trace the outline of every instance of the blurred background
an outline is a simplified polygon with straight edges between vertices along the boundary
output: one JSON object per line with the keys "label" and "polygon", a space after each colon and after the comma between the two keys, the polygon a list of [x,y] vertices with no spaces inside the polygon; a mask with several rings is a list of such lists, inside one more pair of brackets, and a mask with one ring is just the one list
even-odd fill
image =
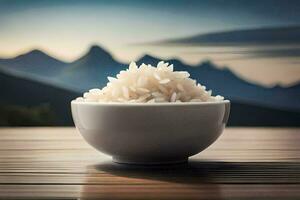
{"label": "blurred background", "polygon": [[232,107],[229,126],[300,126],[300,0],[229,0],[149,1],[127,0],[119,1],[37,0],[0,0],[0,126],[73,126],[70,110],[70,101],[79,96],[87,89],[106,86],[107,76],[113,76],[128,65],[131,60],[140,63],[156,64],[160,59],[174,64],[174,69],[190,71],[191,77],[213,90],[213,94],[219,94],[232,101]]}

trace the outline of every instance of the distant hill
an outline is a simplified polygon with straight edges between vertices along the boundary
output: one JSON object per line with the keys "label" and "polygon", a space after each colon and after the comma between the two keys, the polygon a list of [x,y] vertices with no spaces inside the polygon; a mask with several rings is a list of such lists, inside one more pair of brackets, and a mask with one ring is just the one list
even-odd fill
{"label": "distant hill", "polygon": [[0,68],[3,67],[7,70],[17,71],[35,75],[45,76],[46,77],[50,77],[58,75],[63,69],[68,64],[64,62],[54,58],[39,50],[34,50],[27,53],[18,56],[13,58],[0,59]]}
{"label": "distant hill", "polygon": [[[9,111],[17,114],[15,118],[20,117],[20,112],[25,119],[25,121],[28,121],[27,125],[35,125],[33,124],[29,124],[35,122],[36,125],[72,125],[73,123],[71,118],[70,105],[70,101],[80,95],[79,93],[73,92],[67,90],[52,86],[46,84],[10,74],[6,72],[0,71],[0,89],[1,93],[0,100],[0,110],[2,110],[2,115],[0,118],[0,125],[2,120],[7,120],[3,118],[8,117],[13,118],[15,123],[19,123],[20,126],[24,122],[20,122],[16,118],[15,120],[13,116],[9,116]],[[39,118],[45,118],[45,121],[38,121],[30,120],[26,119],[26,113],[29,117],[33,117],[34,114]],[[6,116],[3,115],[4,110],[7,113]],[[49,117],[54,120],[52,122]],[[3,109],[2,106],[6,106]],[[17,124],[10,124],[15,125]]]}
{"label": "distant hill", "polygon": [[115,75],[121,70],[126,68],[126,64],[123,64],[115,60],[110,53],[98,46],[92,46],[84,56],[73,62],[68,65],[68,67],[63,70],[58,79],[65,84],[80,91],[84,91],[88,89],[105,85],[107,81],[107,76]]}
{"label": "distant hill", "polygon": [[151,43],[160,45],[165,44],[175,44],[198,45],[213,45],[215,46],[220,45],[224,46],[229,45],[231,46],[236,45],[277,45],[300,44],[300,26],[291,26],[289,27],[259,28],[239,30],[226,31],[203,34],[200,34],[193,36],[182,38],[168,40],[156,42]]}

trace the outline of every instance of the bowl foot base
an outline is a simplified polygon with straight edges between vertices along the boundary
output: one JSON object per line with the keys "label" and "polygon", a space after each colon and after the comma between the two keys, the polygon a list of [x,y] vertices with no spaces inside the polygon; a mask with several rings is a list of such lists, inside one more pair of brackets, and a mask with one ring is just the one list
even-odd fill
{"label": "bowl foot base", "polygon": [[179,159],[165,160],[150,160],[152,159],[146,160],[141,160],[131,159],[120,157],[113,157],[112,161],[119,164],[137,165],[164,165],[181,164],[186,163],[188,162],[188,158]]}

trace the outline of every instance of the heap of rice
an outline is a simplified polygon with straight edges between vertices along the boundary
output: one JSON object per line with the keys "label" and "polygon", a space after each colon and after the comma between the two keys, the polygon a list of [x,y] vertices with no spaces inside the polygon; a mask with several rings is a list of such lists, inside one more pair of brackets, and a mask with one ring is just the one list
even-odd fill
{"label": "heap of rice", "polygon": [[206,91],[206,87],[189,78],[190,74],[185,71],[173,71],[173,65],[160,61],[157,65],[157,67],[150,65],[143,64],[138,67],[135,62],[131,62],[128,69],[126,71],[122,71],[115,77],[108,77],[108,81],[109,81],[105,87],[101,89],[92,89],[87,92],[81,97],[77,98],[76,101],[91,102],[109,102],[144,103],[178,102],[202,102],[221,101],[225,98],[221,96],[212,96],[212,90]]}

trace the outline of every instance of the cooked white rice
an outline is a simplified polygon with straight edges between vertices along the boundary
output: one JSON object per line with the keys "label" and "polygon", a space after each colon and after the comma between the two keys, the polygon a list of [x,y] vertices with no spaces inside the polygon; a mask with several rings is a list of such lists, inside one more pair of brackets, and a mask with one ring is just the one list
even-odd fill
{"label": "cooked white rice", "polygon": [[206,87],[189,78],[190,74],[185,71],[173,71],[173,65],[160,61],[157,65],[157,67],[150,65],[143,64],[138,67],[135,62],[131,62],[128,69],[120,72],[116,77],[108,77],[108,81],[109,81],[105,87],[101,89],[96,88],[84,93],[82,97],[77,98],[76,101],[89,102],[113,102],[136,103],[150,103],[173,102],[210,102],[221,101],[224,99],[221,95],[212,96],[212,90],[206,91]]}

